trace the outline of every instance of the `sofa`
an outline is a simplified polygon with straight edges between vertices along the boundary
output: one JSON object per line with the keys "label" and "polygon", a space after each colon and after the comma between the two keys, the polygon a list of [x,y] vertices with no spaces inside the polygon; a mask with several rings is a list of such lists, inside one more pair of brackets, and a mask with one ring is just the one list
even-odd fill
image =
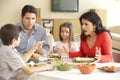
{"label": "sofa", "polygon": [[113,26],[109,28],[112,38],[112,45],[113,49],[120,50],[120,25],[118,26]]}

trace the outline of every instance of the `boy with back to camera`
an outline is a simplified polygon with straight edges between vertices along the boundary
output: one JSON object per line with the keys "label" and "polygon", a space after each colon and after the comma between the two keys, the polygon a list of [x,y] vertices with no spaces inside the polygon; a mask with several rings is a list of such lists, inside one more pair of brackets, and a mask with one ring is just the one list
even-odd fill
{"label": "boy with back to camera", "polygon": [[[17,73],[22,72],[26,74],[23,76],[21,76],[20,80],[27,80],[27,79],[29,76],[30,75],[35,72],[47,70],[53,70],[53,66],[51,65],[49,65],[41,67],[27,67],[25,63],[21,57],[19,53],[15,48],[15,47],[19,45],[20,41],[20,28],[18,26],[11,24],[7,24],[2,27],[1,28],[0,33],[0,37],[3,44],[0,48],[0,80],[16,80],[16,78],[19,74]],[[27,56],[31,57],[31,53],[32,55],[36,50],[37,48],[38,50],[38,46],[42,46],[42,42],[40,41],[33,46],[32,47],[26,54]]]}

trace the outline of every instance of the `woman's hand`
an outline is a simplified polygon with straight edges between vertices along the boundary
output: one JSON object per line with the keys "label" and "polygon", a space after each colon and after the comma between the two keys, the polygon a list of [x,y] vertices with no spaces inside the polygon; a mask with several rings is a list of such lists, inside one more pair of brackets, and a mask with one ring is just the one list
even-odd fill
{"label": "woman's hand", "polygon": [[101,49],[97,47],[96,48],[95,59],[96,61],[94,62],[99,62],[101,58]]}
{"label": "woman's hand", "polygon": [[60,55],[61,55],[65,52],[60,48],[56,48],[56,53]]}

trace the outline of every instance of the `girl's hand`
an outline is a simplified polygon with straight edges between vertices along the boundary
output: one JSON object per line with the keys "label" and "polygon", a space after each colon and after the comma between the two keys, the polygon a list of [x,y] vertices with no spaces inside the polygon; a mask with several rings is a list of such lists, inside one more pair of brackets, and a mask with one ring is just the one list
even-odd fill
{"label": "girl's hand", "polygon": [[101,58],[101,49],[97,47],[96,48],[95,59],[96,61],[94,62],[99,62]]}
{"label": "girl's hand", "polygon": [[56,48],[56,53],[58,53],[60,55],[68,54],[69,50],[67,49],[63,46],[63,49],[59,48]]}
{"label": "girl's hand", "polygon": [[66,49],[63,45],[64,51],[67,55],[69,51],[69,49]]}
{"label": "girl's hand", "polygon": [[56,47],[56,49],[55,49],[57,54],[63,55],[64,54],[68,54],[69,50],[67,49],[63,46],[62,48]]}
{"label": "girl's hand", "polygon": [[64,54],[63,53],[63,50],[60,48],[56,48],[56,53],[60,55]]}

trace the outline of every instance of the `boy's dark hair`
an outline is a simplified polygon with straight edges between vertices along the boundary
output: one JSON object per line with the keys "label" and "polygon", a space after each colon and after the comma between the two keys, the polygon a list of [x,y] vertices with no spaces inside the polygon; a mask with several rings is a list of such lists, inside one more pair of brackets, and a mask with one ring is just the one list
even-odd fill
{"label": "boy's dark hair", "polygon": [[32,5],[25,5],[22,9],[22,11],[21,16],[24,17],[27,12],[31,13],[35,13],[37,17],[37,9]]}
{"label": "boy's dark hair", "polygon": [[17,40],[19,36],[20,30],[21,30],[17,25],[11,24],[5,24],[5,25],[1,27],[0,33],[0,37],[3,44],[6,45],[11,45],[12,44],[12,40],[15,39]]}

